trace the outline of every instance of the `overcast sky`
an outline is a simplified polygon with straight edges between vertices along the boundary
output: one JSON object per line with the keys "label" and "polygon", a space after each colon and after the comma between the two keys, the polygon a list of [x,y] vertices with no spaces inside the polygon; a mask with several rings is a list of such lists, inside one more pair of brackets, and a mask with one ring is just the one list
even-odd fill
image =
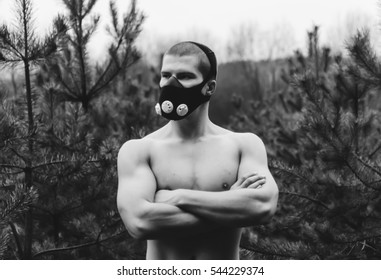
{"label": "overcast sky", "polygon": [[[138,0],[138,6],[147,16],[140,39],[139,44],[146,53],[153,53],[158,52],[177,40],[195,40],[208,44],[224,61],[228,56],[227,45],[233,46],[237,39],[235,35],[240,27],[261,34],[255,37],[257,41],[265,41],[272,36],[279,36],[271,42],[284,49],[282,53],[300,48],[305,48],[306,32],[314,24],[321,25],[321,36],[323,43],[338,44],[346,35],[342,26],[359,27],[366,25],[376,30],[380,30],[378,23],[381,14],[379,5],[381,0]],[[41,33],[46,31],[53,18],[63,7],[60,0],[34,0],[36,23]],[[93,41],[90,48],[91,54],[94,58],[100,58],[105,48],[103,31],[104,27],[101,27]],[[12,22],[12,10],[14,0],[0,0],[0,22]],[[99,0],[94,10],[103,16],[103,24],[109,20],[108,0]],[[116,0],[120,11],[126,11],[130,0]],[[255,55],[259,56],[268,55],[266,45],[261,44],[262,49]]]}

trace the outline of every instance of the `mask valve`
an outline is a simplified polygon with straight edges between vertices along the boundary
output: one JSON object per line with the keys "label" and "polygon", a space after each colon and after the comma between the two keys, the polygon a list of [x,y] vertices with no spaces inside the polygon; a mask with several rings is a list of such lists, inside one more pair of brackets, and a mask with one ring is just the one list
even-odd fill
{"label": "mask valve", "polygon": [[181,117],[185,116],[188,112],[188,106],[186,104],[182,104],[178,106],[176,111],[177,115],[181,116]]}
{"label": "mask valve", "polygon": [[172,112],[173,111],[173,107],[174,107],[172,102],[168,100],[166,100],[162,103],[161,108],[163,111],[163,112],[168,114]]}

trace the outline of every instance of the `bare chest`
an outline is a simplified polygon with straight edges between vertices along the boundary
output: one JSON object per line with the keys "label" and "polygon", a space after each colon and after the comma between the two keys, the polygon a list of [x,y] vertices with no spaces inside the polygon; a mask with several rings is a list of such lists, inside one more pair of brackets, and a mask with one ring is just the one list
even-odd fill
{"label": "bare chest", "polygon": [[220,140],[191,144],[170,144],[166,143],[160,144],[155,148],[151,155],[151,168],[156,178],[158,189],[195,189],[207,191],[217,191],[228,190],[232,184],[236,181],[239,163],[239,153],[238,149],[234,144],[227,140]]}

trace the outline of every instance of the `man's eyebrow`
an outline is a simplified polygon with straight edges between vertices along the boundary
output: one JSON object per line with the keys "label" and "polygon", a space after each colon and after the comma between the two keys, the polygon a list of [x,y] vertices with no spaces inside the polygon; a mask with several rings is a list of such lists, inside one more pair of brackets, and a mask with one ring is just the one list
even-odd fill
{"label": "man's eyebrow", "polygon": [[186,71],[181,71],[183,72],[178,72],[177,75],[191,75],[196,76],[196,74],[192,72]]}
{"label": "man's eyebrow", "polygon": [[[177,72],[176,75],[186,75],[195,76],[197,75],[193,72],[185,71],[180,71],[182,72]],[[161,71],[161,74],[171,74],[171,72],[167,71]]]}

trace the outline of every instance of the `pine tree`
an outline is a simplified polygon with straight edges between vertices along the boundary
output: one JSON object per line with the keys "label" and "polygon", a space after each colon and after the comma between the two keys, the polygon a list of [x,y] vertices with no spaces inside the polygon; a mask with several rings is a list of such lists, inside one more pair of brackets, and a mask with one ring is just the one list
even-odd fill
{"label": "pine tree", "polygon": [[308,33],[309,51],[305,57],[299,50],[289,61],[289,68],[284,77],[290,86],[280,94],[273,94],[270,106],[254,112],[257,123],[250,122],[253,117],[245,115],[241,123],[241,130],[248,127],[254,131],[259,130],[269,148],[270,166],[277,179],[280,190],[279,208],[273,222],[266,226],[257,227],[247,232],[241,244],[248,258],[339,259],[379,259],[381,255],[380,212],[381,169],[379,163],[381,156],[380,106],[381,64],[369,42],[369,36],[366,31],[358,32],[348,44],[349,58],[331,54],[329,49],[319,46],[318,28],[316,27]]}
{"label": "pine tree", "polygon": [[68,12],[66,20],[69,27],[69,31],[64,39],[60,42],[60,46],[63,50],[61,56],[57,56],[55,60],[50,60],[43,69],[46,76],[58,86],[65,100],[75,102],[81,103],[83,110],[88,111],[91,101],[101,95],[118,75],[124,75],[127,69],[135,63],[141,57],[134,44],[141,30],[141,26],[144,20],[144,15],[137,9],[135,0],[131,2],[129,10],[123,17],[122,22],[120,22],[118,11],[116,7],[115,1],[111,1],[109,6],[112,19],[112,25],[107,27],[107,31],[112,40],[107,52],[100,63],[93,65],[88,54],[88,44],[97,28],[101,16],[92,14],[92,10],[97,2],[97,0],[62,0]]}
{"label": "pine tree", "polygon": [[[3,154],[14,160],[14,164],[5,164],[1,165],[6,169],[6,174],[14,172],[17,174],[21,173],[23,178],[12,183],[15,193],[9,197],[12,199],[5,203],[5,207],[4,215],[12,215],[7,211],[8,207],[12,208],[12,204],[16,204],[21,203],[25,211],[24,215],[25,231],[23,242],[20,241],[19,233],[15,229],[15,225],[13,221],[9,221],[10,226],[18,247],[19,257],[27,259],[31,258],[32,234],[32,218],[33,212],[30,207],[25,207],[24,202],[18,200],[22,188],[26,189],[24,195],[26,197],[34,192],[33,188],[34,184],[33,179],[33,159],[34,150],[35,122],[33,108],[33,96],[31,78],[32,66],[41,61],[46,59],[56,51],[56,40],[64,30],[60,16],[54,20],[54,24],[53,31],[42,40],[36,36],[32,18],[33,10],[32,2],[28,0],[16,0],[17,21],[18,25],[15,30],[10,30],[6,25],[0,26],[0,61],[1,65],[16,65],[21,63],[23,65],[25,77],[25,95],[24,104],[21,104],[24,108],[18,111],[21,113],[26,106],[26,117],[15,121],[19,127],[18,136],[10,142],[6,141],[5,150]],[[9,186],[8,177],[2,180],[2,185]],[[20,139],[27,140],[20,143]]]}
{"label": "pine tree", "polygon": [[[120,25],[114,2],[110,3],[113,25],[109,30],[114,36],[105,63],[93,66],[87,54],[87,44],[97,25],[99,17],[94,15],[88,25],[86,19],[91,17],[91,11],[96,1],[66,0],[65,4],[68,9],[68,17],[60,16],[55,22],[55,29],[45,42],[37,45],[48,48],[37,51],[37,47],[32,48],[37,55],[31,56],[36,63],[33,72],[28,68],[31,97],[30,102],[32,125],[27,116],[29,111],[24,110],[22,95],[5,96],[6,106],[0,111],[5,117],[0,124],[1,146],[1,171],[2,200],[1,207],[0,252],[3,258],[36,259],[85,259],[140,258],[139,243],[131,242],[116,210],[116,154],[122,142],[126,140],[126,134],[117,135],[130,119],[116,121],[124,106],[117,109],[110,106],[129,97],[120,93],[115,84],[126,84],[128,68],[138,60],[139,56],[134,44],[144,17],[136,8],[134,0]],[[8,27],[2,27],[1,58],[7,65],[15,60],[14,47],[23,44],[11,42],[17,35],[9,35]],[[138,84],[134,102],[145,102],[152,108],[152,87],[145,88],[147,97],[141,97],[143,87]],[[128,133],[128,137],[137,137],[146,123],[140,123]],[[27,3],[28,20],[32,20],[31,1],[18,1]],[[39,40],[27,36],[25,44],[31,45]],[[139,108],[130,108],[139,116]],[[130,83],[129,91],[133,91],[134,86]],[[111,125],[104,129],[107,122]]]}

